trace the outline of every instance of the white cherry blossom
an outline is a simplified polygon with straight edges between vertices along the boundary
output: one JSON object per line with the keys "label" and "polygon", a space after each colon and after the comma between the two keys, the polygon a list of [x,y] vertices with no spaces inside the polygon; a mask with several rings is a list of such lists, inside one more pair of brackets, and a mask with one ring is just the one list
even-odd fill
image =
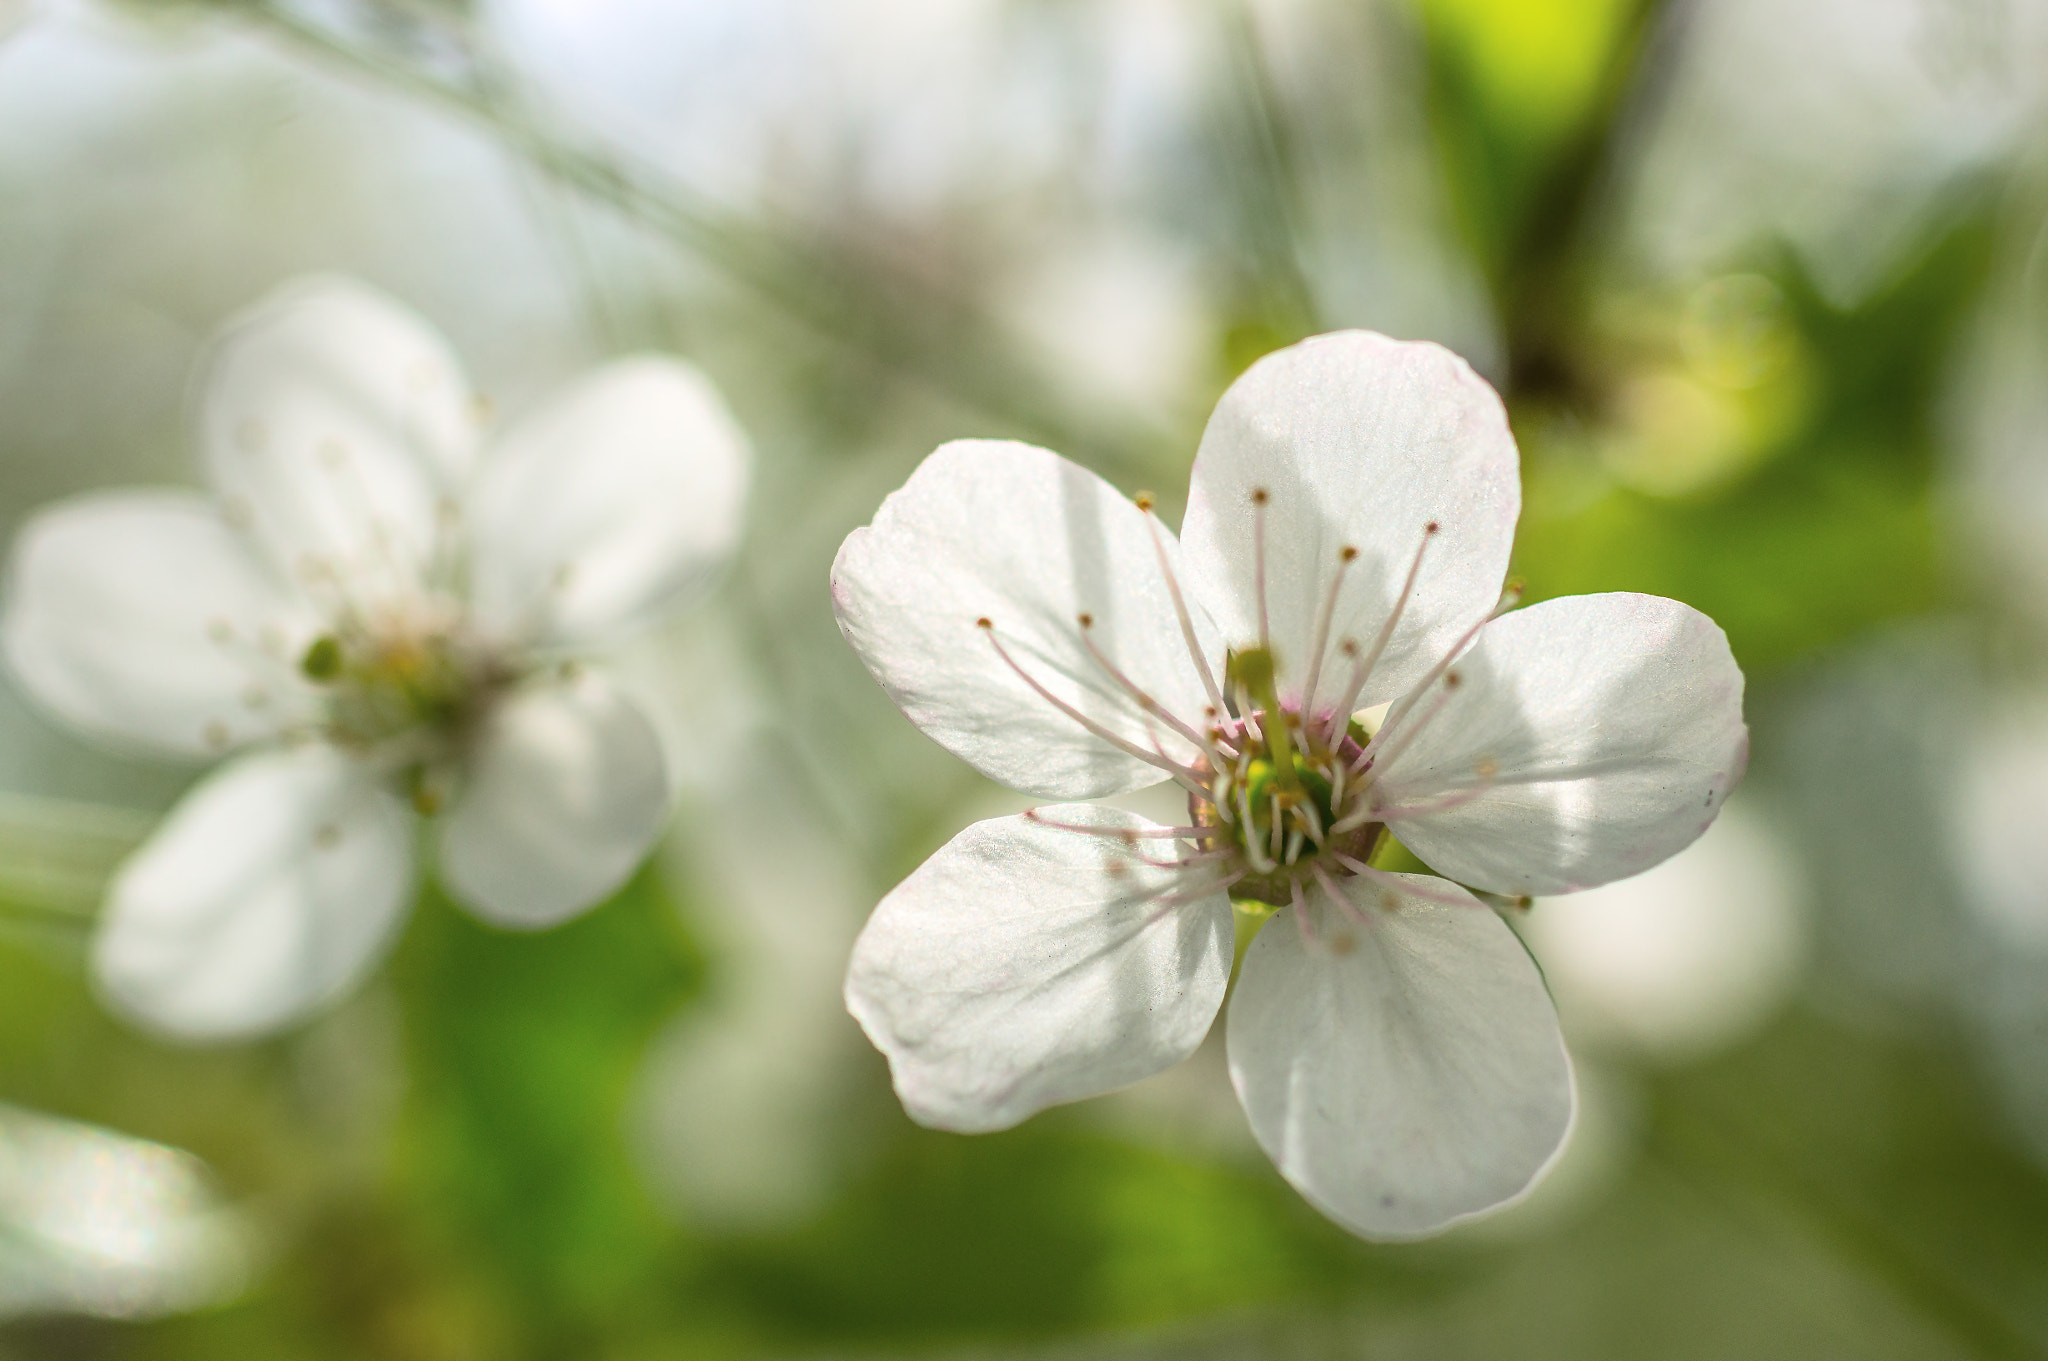
{"label": "white cherry blossom", "polygon": [[16,540],[0,636],[15,677],[51,712],[93,736],[180,757],[224,757],[115,876],[92,954],[97,980],[113,1005],[150,1026],[186,1038],[241,1036],[289,1024],[337,996],[370,968],[398,929],[417,880],[415,810],[427,815],[444,885],[480,918],[512,929],[552,926],[609,895],[643,858],[667,816],[670,786],[654,727],[634,700],[575,657],[689,596],[728,555],[737,536],[750,458],[744,438],[706,379],[676,359],[640,355],[599,367],[485,448],[483,408],[446,343],[410,311],[352,281],[319,277],[285,286],[228,328],[212,355],[200,399],[200,448],[214,495],[171,490],[95,493],[43,510]]}
{"label": "white cherry blossom", "polygon": [[[1686,846],[1710,823],[1747,760],[1740,672],[1714,623],[1675,601],[1625,593],[1560,599],[1503,614],[1502,586],[1520,500],[1516,450],[1497,396],[1443,348],[1346,331],[1268,355],[1225,393],[1201,442],[1179,541],[1150,512],[1059,455],[1020,444],[974,440],[940,447],[840,550],[831,585],[844,635],[914,724],[994,780],[1057,804],[969,826],[883,900],[855,946],[845,991],[849,1008],[890,1061],[897,1091],[913,1119],[948,1130],[987,1131],[1160,1071],[1193,1051],[1221,1008],[1232,967],[1234,897],[1280,908],[1246,951],[1226,1027],[1232,1078],[1258,1140],[1294,1187],[1339,1223],[1368,1237],[1417,1237],[1510,1200],[1531,1185],[1560,1149],[1574,1109],[1570,1067],[1541,977],[1514,932],[1485,900],[1574,891],[1638,873]],[[1188,792],[1186,822],[1169,826],[1087,802],[1170,778]],[[1389,829],[1444,877],[1389,872],[1371,862]]]}

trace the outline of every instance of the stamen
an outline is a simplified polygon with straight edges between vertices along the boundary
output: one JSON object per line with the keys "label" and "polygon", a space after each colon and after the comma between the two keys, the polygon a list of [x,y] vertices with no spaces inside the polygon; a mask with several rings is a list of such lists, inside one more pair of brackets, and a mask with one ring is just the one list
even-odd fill
{"label": "stamen", "polygon": [[1389,822],[1419,818],[1450,810],[1473,802],[1492,791],[1494,784],[1488,782],[1448,794],[1422,804],[1402,806],[1394,805],[1378,809],[1376,815],[1381,822]]}
{"label": "stamen", "polygon": [[[1369,766],[1380,748],[1404,721],[1422,695],[1440,676],[1444,675],[1485,626],[1512,608],[1519,600],[1523,588],[1520,580],[1509,582],[1492,611],[1464,633],[1416,687],[1389,711],[1386,719],[1354,763],[1354,770],[1362,772]],[[1433,715],[1442,705],[1441,699],[1425,720]]]}
{"label": "stamen", "polygon": [[1354,902],[1343,892],[1325,866],[1318,862],[1311,867],[1325,892],[1354,923],[1365,930],[1372,930],[1374,924]]}
{"label": "stamen", "polygon": [[1219,828],[1190,825],[1177,827],[1133,828],[1101,827],[1051,821],[1037,809],[1027,809],[1022,816],[1027,820],[1053,830],[1073,832],[1115,840],[1152,839],[1194,840],[1221,833]]}
{"label": "stamen", "polygon": [[1319,616],[1310,658],[1310,666],[1301,701],[1301,713],[1312,723],[1315,710],[1314,704],[1330,629],[1346,572],[1358,556],[1358,549],[1346,544],[1340,551],[1337,570],[1332,579]]}
{"label": "stamen", "polygon": [[1235,854],[1229,847],[1219,847],[1193,853],[1175,860],[1159,860],[1137,854],[1133,851],[1134,858],[1151,868],[1166,870],[1187,868],[1228,858]]}
{"label": "stamen", "polygon": [[1092,614],[1082,613],[1077,618],[1084,646],[1096,663],[1149,714],[1161,720],[1196,746],[1209,760],[1212,767],[1220,764],[1218,753],[1202,735],[1167,710],[1119,669],[1094,642],[1092,631],[1094,620]]}
{"label": "stamen", "polygon": [[1374,868],[1353,857],[1340,853],[1333,857],[1358,876],[1396,891],[1446,906],[1468,907],[1473,904],[1466,895],[1416,886],[1405,877],[1391,872]]}
{"label": "stamen", "polygon": [[1138,500],[1139,509],[1144,512],[1162,574],[1167,586],[1189,654],[1214,706],[1220,712],[1224,707],[1224,700],[1215,675],[1197,640],[1191,615],[1167,554],[1163,532],[1152,512],[1150,497],[1142,496]]}
{"label": "stamen", "polygon": [[1300,881],[1294,878],[1290,883],[1290,899],[1296,924],[1305,941],[1312,946],[1319,945],[1320,940],[1309,920]]}
{"label": "stamen", "polygon": [[1236,787],[1236,796],[1242,831],[1242,844],[1254,870],[1263,875],[1272,873],[1278,868],[1277,864],[1266,855],[1258,829],[1252,815],[1248,788],[1241,780]]}
{"label": "stamen", "polygon": [[1412,595],[1429,543],[1441,528],[1436,520],[1426,522],[1423,536],[1393,607],[1370,648],[1355,664],[1351,680],[1333,710],[1325,745],[1334,748],[1348,724],[1352,710],[1373,669],[1385,651]]}
{"label": "stamen", "polygon": [[985,616],[976,621],[1001,658],[1039,696],[1090,733],[1138,759],[1163,770],[1191,792],[1206,800],[1210,798],[1209,792],[1193,771],[1156,752],[1150,752],[1104,727],[1053,694],[1018,664],[994,633],[992,622]]}
{"label": "stamen", "polygon": [[1241,869],[1223,878],[1182,889],[1154,900],[1156,910],[1147,918],[1147,925],[1154,923],[1171,910],[1219,892],[1225,892],[1248,874],[1248,870]]}
{"label": "stamen", "polygon": [[1405,724],[1383,751],[1376,753],[1372,751],[1394,726],[1391,722],[1376,734],[1361,757],[1363,761],[1369,753],[1378,763],[1390,762],[1411,744],[1415,737],[1442,711],[1462,682],[1461,674],[1455,670],[1447,670],[1442,677],[1442,687],[1428,709],[1413,723]]}

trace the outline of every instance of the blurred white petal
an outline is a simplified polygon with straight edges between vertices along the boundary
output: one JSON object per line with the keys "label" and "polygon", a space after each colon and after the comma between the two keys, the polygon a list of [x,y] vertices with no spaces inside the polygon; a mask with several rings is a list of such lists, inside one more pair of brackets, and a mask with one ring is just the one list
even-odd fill
{"label": "blurred white petal", "polygon": [[0,630],[8,662],[33,697],[68,722],[94,735],[177,755],[214,755],[308,720],[316,702],[295,663],[319,625],[306,602],[279,584],[208,499],[190,492],[122,490],[82,497],[41,510],[17,535]]}
{"label": "blurred white petal", "polygon": [[1961,756],[1963,765],[1953,821],[1956,850],[1969,905],[2000,946],[2048,957],[2048,711],[2037,708],[2006,712],[1982,724]]}
{"label": "blurred white petal", "polygon": [[71,1312],[136,1320],[226,1303],[244,1288],[250,1267],[250,1237],[238,1218],[218,1201],[203,1165],[182,1151],[75,1122],[0,1104],[0,1317]]}
{"label": "blurred white petal", "polygon": [[255,752],[224,765],[193,788],[115,878],[93,950],[94,972],[110,1003],[146,1025],[185,1040],[243,1037],[290,1024],[335,998],[375,962],[401,923],[414,880],[410,814],[357,759],[322,743],[301,748]]}
{"label": "blurred white petal", "polygon": [[336,277],[314,277],[287,284],[251,308],[224,332],[208,365],[202,411],[202,445],[209,475],[231,518],[242,517],[283,574],[363,603],[417,593],[446,531],[444,505],[466,479],[475,449],[479,410],[459,361],[443,339],[413,312],[362,284]]}
{"label": "blurred white petal", "polygon": [[1661,1059],[1690,1060],[1742,1040],[1771,1018],[1799,980],[1806,953],[1805,893],[1800,870],[1782,836],[1763,815],[1738,797],[1696,843],[1646,873],[1581,893],[1537,900],[1526,921],[1525,933],[1572,1032],[1617,1037]]}
{"label": "blurred white petal", "polygon": [[673,359],[651,356],[614,362],[589,374],[516,426],[485,458],[464,507],[471,551],[469,588],[476,626],[488,637],[544,644],[586,643],[618,631],[691,594],[728,558],[738,541],[750,460],[749,445],[715,389],[696,369]]}
{"label": "blurred white petal", "polygon": [[2048,92],[2048,6],[2034,0],[1998,4],[1928,3],[1924,0],[1723,0],[1669,11],[1679,67],[1646,151],[1645,166],[1635,190],[1638,237],[1655,262],[1683,274],[1712,269],[1783,239],[1792,244],[1824,293],[1838,305],[1851,306],[1882,284],[1921,241],[1965,179],[2011,150]]}
{"label": "blurred white petal", "polygon": [[516,929],[546,928],[595,905],[620,887],[649,853],[668,815],[670,794],[659,736],[639,706],[596,673],[579,669],[574,675],[536,685],[505,700],[487,719],[458,794],[439,826],[440,868],[450,892],[484,920]]}

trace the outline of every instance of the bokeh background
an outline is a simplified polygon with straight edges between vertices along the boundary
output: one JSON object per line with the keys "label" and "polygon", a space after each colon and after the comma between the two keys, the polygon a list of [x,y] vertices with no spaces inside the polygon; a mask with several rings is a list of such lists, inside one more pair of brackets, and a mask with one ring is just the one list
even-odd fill
{"label": "bokeh background", "polygon": [[[197,353],[218,323],[294,273],[344,270],[402,297],[446,332],[507,416],[606,354],[662,347],[712,372],[757,445],[747,546],[709,604],[623,659],[672,718],[681,807],[663,850],[616,900],[551,934],[505,935],[429,897],[374,983],[294,1034],[257,1044],[178,1049],[110,1019],[91,994],[83,953],[105,878],[195,772],[121,760],[67,737],[0,682],[0,1358],[373,1358],[1962,1358],[2048,1355],[2048,4],[2035,0],[626,0],[0,0],[0,536],[53,497],[112,485],[196,482],[187,397]],[[1534,597],[1623,588],[1683,598],[1723,624],[1749,677],[1752,773],[1706,840],[1641,880],[1535,907],[1521,923],[1566,1015],[1584,1107],[1564,1164],[1527,1203],[1419,1246],[1360,1244],[1300,1203],[1257,1152],[1229,1090],[1217,1036],[1182,1069],[997,1135],[966,1139],[915,1129],[837,996],[848,944],[878,896],[963,824],[1020,806],[911,730],[837,638],[823,584],[836,545],[942,439],[1007,434],[1054,446],[1176,514],[1201,422],[1229,378],[1269,348],[1343,325],[1441,341],[1468,357],[1508,398],[1526,479],[1516,567]]]}

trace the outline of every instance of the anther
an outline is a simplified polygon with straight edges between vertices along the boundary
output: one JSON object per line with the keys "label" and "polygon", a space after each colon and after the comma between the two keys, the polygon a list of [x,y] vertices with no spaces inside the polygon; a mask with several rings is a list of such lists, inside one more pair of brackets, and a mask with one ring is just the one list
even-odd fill
{"label": "anther", "polygon": [[1092,628],[1094,621],[1092,614],[1083,612],[1078,617],[1078,624],[1084,629]]}
{"label": "anther", "polygon": [[986,630],[990,630],[993,626],[990,618],[983,616],[976,619],[976,626],[981,629]]}
{"label": "anther", "polygon": [[1139,491],[1133,499],[1138,509],[1143,512],[1148,512],[1152,510],[1155,503],[1152,493],[1145,491]]}

